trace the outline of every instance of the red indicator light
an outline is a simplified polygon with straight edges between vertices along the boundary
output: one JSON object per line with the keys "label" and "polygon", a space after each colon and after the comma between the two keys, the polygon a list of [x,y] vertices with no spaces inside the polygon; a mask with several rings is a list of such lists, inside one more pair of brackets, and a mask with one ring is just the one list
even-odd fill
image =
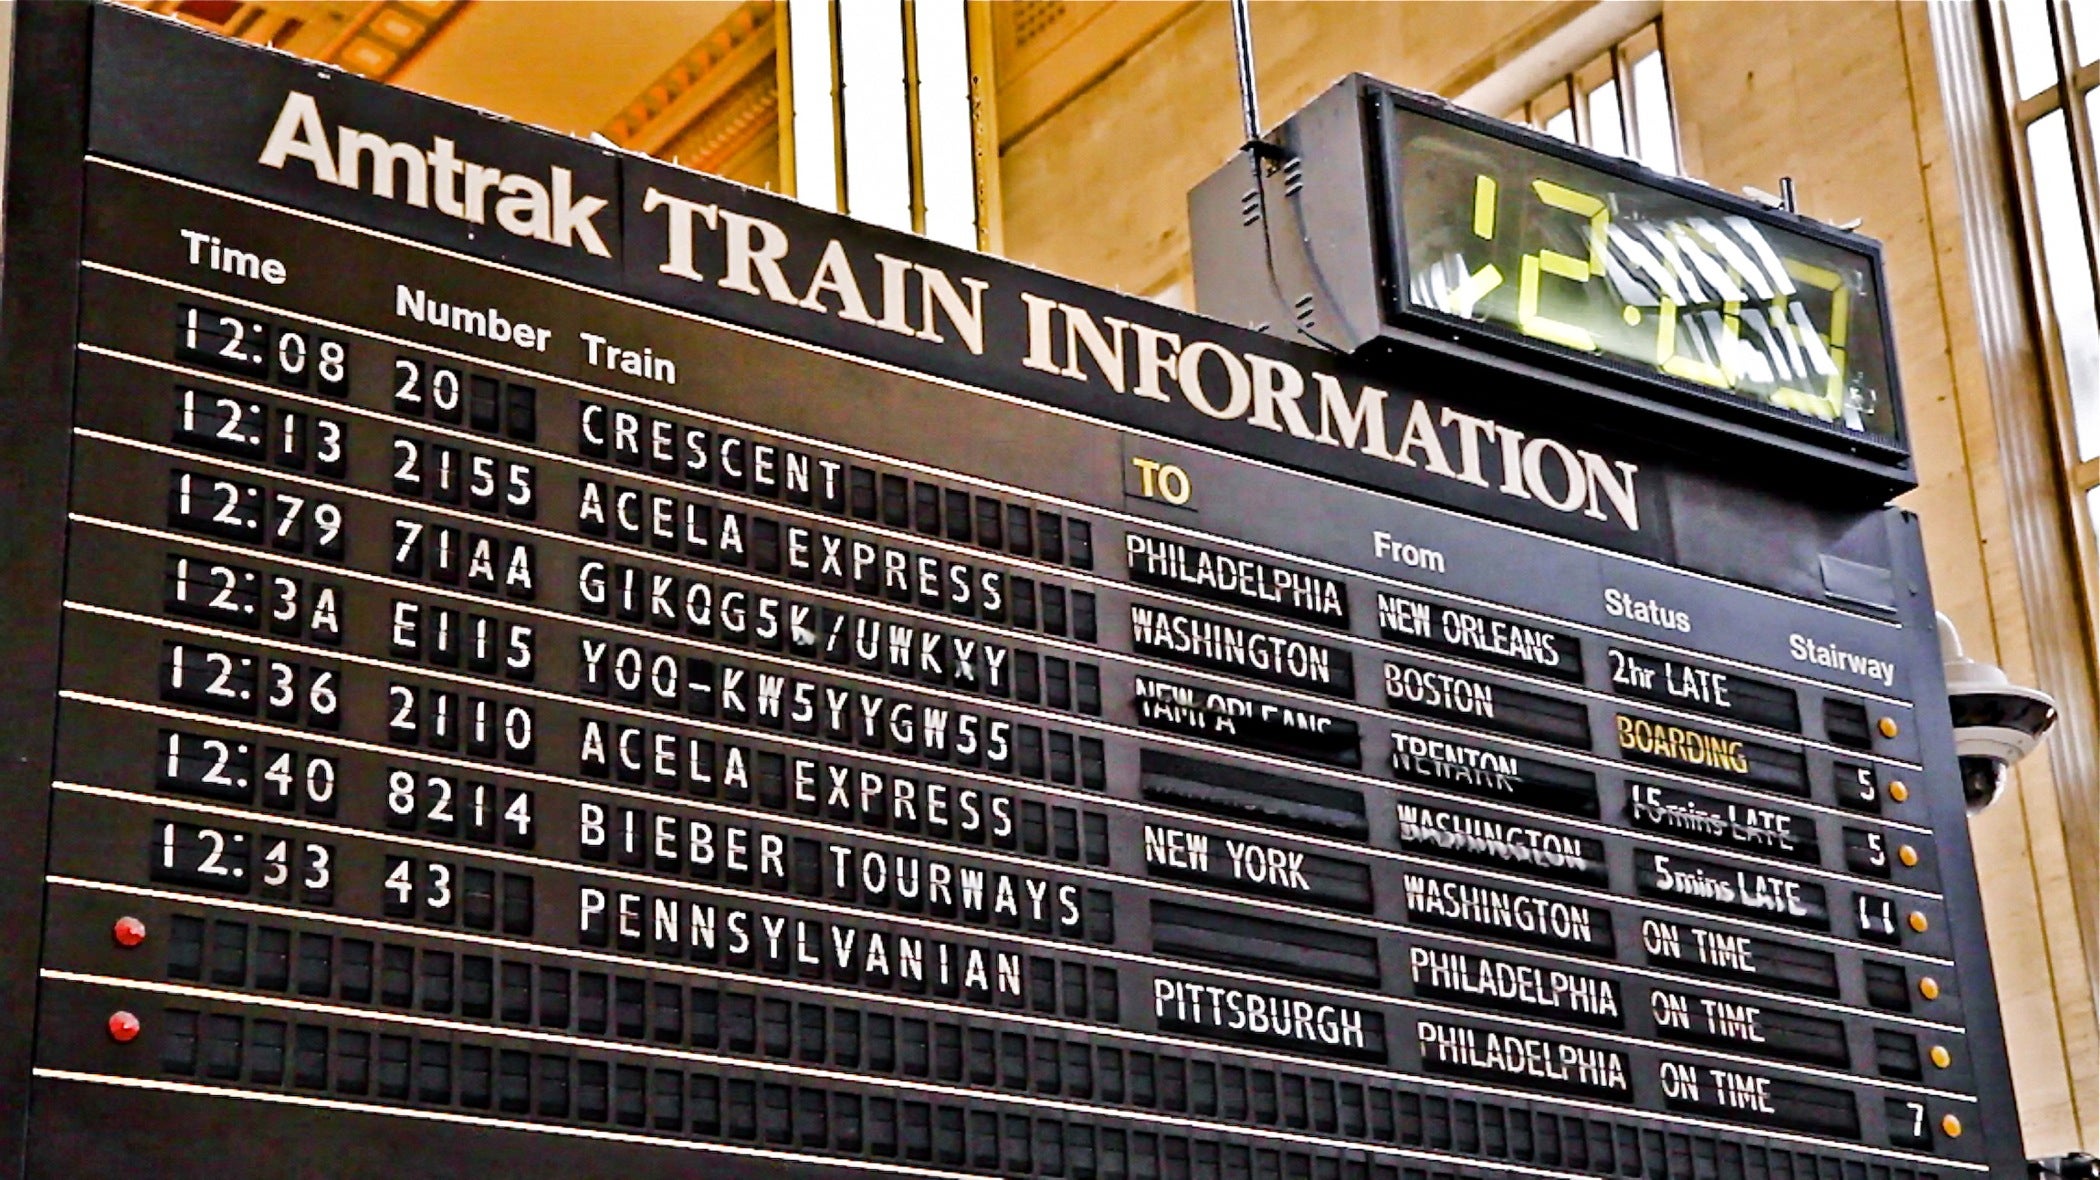
{"label": "red indicator light", "polygon": [[135,1039],[141,1031],[141,1022],[132,1012],[119,1010],[110,1016],[107,1023],[109,1034],[112,1039],[120,1043],[127,1043]]}
{"label": "red indicator light", "polygon": [[127,948],[136,947],[145,941],[147,934],[146,926],[141,920],[131,916],[120,917],[114,924],[112,932],[114,940],[119,946]]}

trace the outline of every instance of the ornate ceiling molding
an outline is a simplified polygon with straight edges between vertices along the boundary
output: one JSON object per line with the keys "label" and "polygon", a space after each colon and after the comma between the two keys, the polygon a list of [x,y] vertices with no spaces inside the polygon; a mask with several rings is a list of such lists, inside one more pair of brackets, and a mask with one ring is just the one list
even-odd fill
{"label": "ornate ceiling molding", "polygon": [[266,45],[386,82],[430,43],[472,0],[122,0],[131,5],[251,43]]}
{"label": "ornate ceiling molding", "polygon": [[366,5],[356,18],[323,52],[320,58],[375,80],[386,81],[400,70],[470,4],[472,0],[377,0]]}
{"label": "ornate ceiling molding", "polygon": [[705,170],[737,153],[763,129],[777,123],[776,18],[779,9],[774,0],[748,0],[651,84],[603,128],[603,135],[623,147],[662,156],[675,143],[680,162]]}

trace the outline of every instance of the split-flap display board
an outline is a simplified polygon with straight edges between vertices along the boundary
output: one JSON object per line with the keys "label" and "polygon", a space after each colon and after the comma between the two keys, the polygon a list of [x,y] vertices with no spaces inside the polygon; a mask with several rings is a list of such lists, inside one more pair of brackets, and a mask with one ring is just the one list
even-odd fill
{"label": "split-flap display board", "polygon": [[1706,474],[1691,440],[1478,366],[1351,361],[117,11],[28,6],[19,14],[4,306],[10,500],[5,871],[8,1130],[33,1176],[1000,1174],[1094,1180],[1385,1180],[1437,1176],[1961,1177],[2017,1167],[2017,1136],[1914,519],[1822,489],[1811,442],[1783,478]]}

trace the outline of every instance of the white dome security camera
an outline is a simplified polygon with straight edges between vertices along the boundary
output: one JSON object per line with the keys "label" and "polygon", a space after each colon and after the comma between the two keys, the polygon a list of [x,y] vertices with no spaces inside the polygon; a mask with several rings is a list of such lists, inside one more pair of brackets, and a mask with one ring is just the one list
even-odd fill
{"label": "white dome security camera", "polygon": [[1953,622],[1943,613],[1938,615],[1938,631],[1951,712],[1957,757],[1968,811],[1974,815],[1992,804],[2001,789],[2007,768],[2033,751],[2056,719],[2056,701],[2040,689],[2012,684],[2001,668],[1966,656]]}

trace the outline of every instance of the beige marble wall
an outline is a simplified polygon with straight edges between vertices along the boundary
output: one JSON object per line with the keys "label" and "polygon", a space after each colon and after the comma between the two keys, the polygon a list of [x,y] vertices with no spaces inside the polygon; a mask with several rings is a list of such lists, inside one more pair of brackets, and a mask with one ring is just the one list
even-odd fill
{"label": "beige marble wall", "polygon": [[[1885,242],[1899,351],[1922,485],[1903,502],[1922,517],[1939,606],[1956,620],[1972,654],[2001,663],[2014,678],[2033,682],[2036,644],[2079,639],[2031,634],[2009,543],[2013,513],[2043,508],[2009,503],[1998,476],[1998,441],[1978,347],[1965,310],[1971,305],[1957,202],[1923,6],[1889,0],[1741,3],[1665,0],[1664,35],[1688,170],[1728,190],[1795,178],[1803,211],[1834,222],[1863,217],[1863,231]],[[1002,162],[1005,252],[1020,260],[1114,288],[1182,297],[1189,266],[1184,193],[1231,154],[1240,136],[1226,6],[1211,2],[1189,9],[1005,150]],[[2100,1149],[2100,1046],[2083,933],[2070,898],[2068,859],[2100,851],[2067,849],[2046,760],[2030,758],[2006,799],[1973,826],[2028,1154]],[[1516,0],[1506,3],[1256,3],[1254,25],[1266,119],[1273,124],[1345,73],[1358,69],[1399,83],[1456,93],[1592,5]],[[2092,727],[2092,717],[2068,717],[2063,724]]]}

